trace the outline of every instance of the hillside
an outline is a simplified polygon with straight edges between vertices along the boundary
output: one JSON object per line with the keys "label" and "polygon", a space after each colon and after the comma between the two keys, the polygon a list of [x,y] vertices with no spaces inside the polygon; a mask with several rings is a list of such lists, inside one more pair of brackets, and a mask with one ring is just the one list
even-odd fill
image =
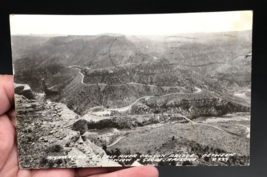
{"label": "hillside", "polygon": [[38,49],[52,37],[42,36],[30,36],[32,35],[27,36],[23,36],[17,35],[18,36],[13,36],[11,37],[12,53],[12,58],[13,62],[26,56],[27,56],[33,51],[40,50]]}
{"label": "hillside", "polygon": [[[136,48],[135,44],[130,41],[124,36],[115,37],[103,35],[98,37],[91,37],[79,38],[75,36],[71,36],[55,37],[50,39],[40,47],[36,50],[32,50],[28,55],[16,62],[15,61],[15,65],[20,65],[20,67],[16,68],[17,71],[22,70],[23,66],[28,68],[37,67],[42,67],[54,64],[57,64],[65,66],[75,65],[84,66],[88,66],[96,68],[100,68],[132,62],[138,62],[149,61],[149,56],[143,54]],[[134,57],[134,61],[130,61],[133,59]]]}
{"label": "hillside", "polygon": [[[70,110],[63,103],[53,103],[45,98],[44,95],[33,93],[28,85],[19,85],[15,84],[15,98],[17,118],[18,142],[18,150],[20,159],[19,166],[24,169],[35,168],[61,168],[97,166],[103,165],[103,161],[105,161],[106,165],[116,166],[120,166],[119,164],[109,159],[105,152],[101,147],[97,146],[88,139],[83,139],[82,134],[78,131],[74,131],[69,125],[75,124],[76,121],[81,118],[77,114]],[[26,97],[26,91],[31,93],[34,97]],[[19,92],[20,88],[24,88],[25,92]],[[77,155],[84,158],[76,159]],[[88,160],[94,158],[94,161]],[[58,159],[54,157],[58,155]]]}
{"label": "hillside", "polygon": [[117,34],[107,34],[95,36],[67,36],[53,37],[41,44],[43,45],[38,44],[39,49],[31,52],[24,58],[14,61],[16,73],[15,82],[20,83],[27,83],[36,91],[44,91],[52,100],[62,102],[80,114],[86,113],[88,109],[95,106],[116,107],[123,107],[132,103],[140,97],[148,96],[161,95],[173,93],[192,93],[196,87],[210,91],[217,97],[227,98],[227,93],[233,94],[237,91],[250,87],[251,61],[244,56],[251,50],[250,37],[250,31],[243,32],[204,34],[188,34],[173,36],[125,36]]}
{"label": "hillside", "polygon": [[[20,162],[26,169],[29,161],[33,161],[36,167],[75,167],[96,166],[101,164],[101,159],[109,160],[107,155],[116,155],[109,163],[114,165],[118,165],[119,155],[136,154],[136,157],[127,162],[119,162],[121,166],[128,166],[133,164],[156,165],[249,165],[250,114],[251,92],[251,31],[240,31],[242,32],[181,34],[169,36],[129,36],[109,33],[91,36],[57,36],[51,37],[15,36],[12,40],[16,42],[12,47],[15,73],[14,78],[15,83],[17,116],[20,124],[18,127]],[[146,161],[140,154],[189,154],[194,153],[199,160],[195,162],[170,160],[166,162],[160,160],[151,162]],[[220,154],[231,153],[237,154],[225,160],[203,157],[206,153]],[[87,159],[48,160],[51,155],[58,155],[83,156]],[[37,159],[28,158],[26,154],[31,154],[35,151],[40,151]],[[103,159],[98,158],[91,160],[93,156],[100,154]],[[25,39],[29,39],[28,44],[22,45]]]}
{"label": "hillside", "polygon": [[[22,55],[19,48],[14,45],[13,50],[14,55],[18,55],[23,57],[17,59],[14,57],[13,61],[16,74],[15,81],[18,83],[28,83],[34,90],[39,91],[42,89],[36,83],[43,79],[48,79],[65,67],[73,65],[83,66],[87,66],[91,68],[103,68],[127,63],[148,61],[152,58],[150,56],[142,53],[138,50],[134,44],[123,36],[115,36],[117,37],[103,35],[101,36],[88,36],[83,38],[82,36],[66,36],[54,37],[39,45],[39,44],[32,48],[23,48],[28,51]],[[23,42],[23,38],[15,37],[16,40]],[[19,45],[20,48],[22,45]]]}

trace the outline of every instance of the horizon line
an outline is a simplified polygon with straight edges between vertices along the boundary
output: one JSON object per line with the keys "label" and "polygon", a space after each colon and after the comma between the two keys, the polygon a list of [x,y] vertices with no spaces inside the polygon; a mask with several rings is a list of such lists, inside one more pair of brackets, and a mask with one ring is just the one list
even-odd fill
{"label": "horizon line", "polygon": [[253,29],[244,29],[246,30],[230,31],[226,31],[208,32],[193,32],[185,33],[167,34],[136,34],[132,34],[114,33],[108,33],[91,34],[10,34],[10,36],[89,36],[106,35],[114,35],[131,36],[170,36],[174,35],[189,34],[205,33],[206,34],[218,33],[233,32],[240,32],[249,31],[253,31]]}

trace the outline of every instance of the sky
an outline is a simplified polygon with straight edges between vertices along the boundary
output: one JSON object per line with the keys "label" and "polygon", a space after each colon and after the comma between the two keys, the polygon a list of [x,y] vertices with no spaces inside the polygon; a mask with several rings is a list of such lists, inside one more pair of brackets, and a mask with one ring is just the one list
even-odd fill
{"label": "sky", "polygon": [[10,15],[10,19],[11,35],[93,35],[105,33],[112,33],[130,35],[169,35],[185,33],[206,32],[218,32],[235,31],[252,30],[252,11],[231,11],[229,12],[219,12],[197,13],[162,14],[136,15]]}

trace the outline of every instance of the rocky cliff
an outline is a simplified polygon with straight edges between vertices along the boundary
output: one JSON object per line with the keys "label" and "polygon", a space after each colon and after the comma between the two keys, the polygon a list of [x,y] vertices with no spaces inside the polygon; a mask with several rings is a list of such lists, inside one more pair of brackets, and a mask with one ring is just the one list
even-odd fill
{"label": "rocky cliff", "polygon": [[[72,130],[72,126],[76,121],[80,119],[79,115],[68,109],[64,104],[58,103],[54,103],[48,100],[41,104],[35,99],[29,99],[23,95],[19,95],[21,92],[16,89],[15,94],[17,120],[17,126],[18,144],[20,163],[20,168],[45,168],[82,167],[107,165],[114,166],[119,166],[119,164],[109,160],[104,150],[91,142],[90,139],[82,137],[81,131]],[[31,89],[28,89],[27,93],[32,93]]]}
{"label": "rocky cliff", "polygon": [[15,83],[14,85],[15,93],[19,95],[22,95],[28,99],[34,99],[35,97],[29,85],[25,84],[17,84]]}

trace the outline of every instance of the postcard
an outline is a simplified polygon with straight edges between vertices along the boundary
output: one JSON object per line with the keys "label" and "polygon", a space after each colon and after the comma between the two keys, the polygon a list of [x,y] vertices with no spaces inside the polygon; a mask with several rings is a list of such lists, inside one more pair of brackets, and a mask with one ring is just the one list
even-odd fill
{"label": "postcard", "polygon": [[20,168],[26,169],[131,166],[246,166],[250,165],[251,75],[252,47],[252,11],[228,11],[221,12],[166,14],[104,15],[10,15],[10,21],[17,129],[17,136]]}

